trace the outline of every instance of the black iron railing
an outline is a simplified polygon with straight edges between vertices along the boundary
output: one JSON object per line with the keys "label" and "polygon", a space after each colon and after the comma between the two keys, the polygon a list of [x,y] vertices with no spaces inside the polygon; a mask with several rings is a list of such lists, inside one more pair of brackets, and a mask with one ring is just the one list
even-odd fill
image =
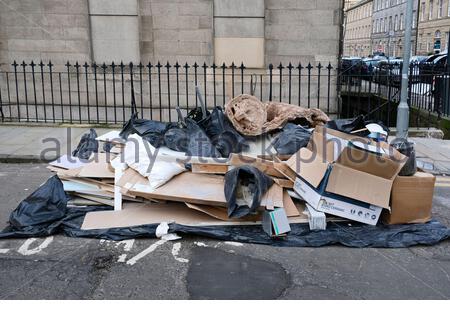
{"label": "black iron railing", "polygon": [[[361,114],[365,114],[369,118],[382,121],[391,126],[395,126],[397,104],[399,103],[401,89],[402,63],[385,62],[376,66],[368,67],[349,67],[341,66],[339,76],[339,90],[342,101],[340,115],[347,118]],[[450,117],[450,104],[449,96],[450,90],[449,71],[445,65],[437,65],[430,63],[411,63],[409,67],[408,82],[408,91],[409,105],[415,110],[420,111],[415,113],[411,124],[429,127],[431,116],[435,116],[438,119],[444,117]]]}
{"label": "black iron railing", "polygon": [[51,62],[45,63],[23,62],[19,64],[14,61],[8,70],[0,71],[0,101],[2,121],[52,122],[59,123],[96,123],[115,124],[122,123],[129,118],[131,111],[131,86],[134,88],[139,116],[144,118],[171,121],[176,117],[176,105],[186,113],[198,105],[195,92],[196,87],[200,87],[206,106],[210,109],[217,105],[224,105],[229,99],[243,93],[255,95],[263,101],[272,100],[301,105],[308,108],[317,107],[328,113],[336,113],[336,69],[331,65],[293,64],[273,66],[271,63],[267,69],[247,69],[243,64],[217,65],[198,64],[160,63],[135,64],[113,63],[109,64],[67,63],[63,66],[55,66]]}
{"label": "black iron railing", "polygon": [[[78,62],[55,66],[52,62],[44,63],[14,62],[0,73],[0,104],[1,120],[5,122],[33,122],[111,124],[121,124],[129,118],[131,113],[131,88],[134,88],[139,116],[143,118],[170,121],[177,119],[176,106],[185,114],[199,105],[196,95],[196,86],[200,89],[207,108],[225,104],[228,100],[242,93],[254,95],[263,101],[277,101],[295,104],[309,108],[318,108],[331,116],[349,118],[363,113],[368,118],[382,121],[389,125],[395,125],[396,108],[400,97],[401,63],[386,62],[373,66],[364,64],[335,66],[328,64],[270,64],[267,69],[249,69],[242,65],[190,64],[132,63],[91,64]],[[446,66],[423,63],[412,63],[409,68],[409,102],[413,108],[438,117],[450,117],[449,93],[450,89],[450,77]],[[430,126],[429,119],[417,112],[417,125],[423,125],[423,120],[427,120],[426,126]]]}

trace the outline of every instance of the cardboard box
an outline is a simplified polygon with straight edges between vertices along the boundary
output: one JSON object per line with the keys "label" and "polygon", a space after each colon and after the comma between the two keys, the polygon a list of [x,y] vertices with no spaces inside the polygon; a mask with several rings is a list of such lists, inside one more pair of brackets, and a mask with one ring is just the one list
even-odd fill
{"label": "cardboard box", "polygon": [[284,209],[282,208],[278,208],[272,211],[267,211],[263,213],[263,217],[262,221],[263,229],[266,233],[272,237],[284,236],[291,231],[288,218]]}
{"label": "cardboard box", "polygon": [[[304,181],[308,183],[314,189],[318,189],[325,177],[327,178],[326,185],[321,186],[327,193],[341,196],[375,206],[389,209],[389,203],[392,184],[405,162],[407,158],[384,142],[375,143],[368,139],[347,134],[334,130],[318,126],[313,133],[308,148],[302,148],[285,163]],[[317,208],[321,211],[327,211]]]}
{"label": "cardboard box", "polygon": [[434,187],[436,178],[431,174],[423,172],[416,172],[416,174],[412,176],[399,176],[395,178],[391,194],[391,212],[383,212],[382,221],[388,224],[424,223],[431,219],[431,215]]}
{"label": "cardboard box", "polygon": [[376,206],[346,197],[330,193],[326,191],[327,175],[317,189],[301,178],[297,178],[294,185],[294,191],[298,194],[315,210],[356,221],[372,225],[376,225],[382,211],[381,207]]}

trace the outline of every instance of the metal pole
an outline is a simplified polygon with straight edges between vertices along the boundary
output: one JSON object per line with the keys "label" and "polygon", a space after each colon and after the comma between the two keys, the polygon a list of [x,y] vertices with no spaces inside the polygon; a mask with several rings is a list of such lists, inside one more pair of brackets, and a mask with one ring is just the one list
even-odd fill
{"label": "metal pole", "polygon": [[405,25],[405,33],[403,59],[402,73],[401,86],[401,93],[400,102],[398,106],[397,113],[397,124],[396,131],[397,129],[396,137],[399,138],[407,139],[408,135],[409,117],[408,94],[408,84],[409,64],[411,52],[412,21],[413,17],[413,0],[407,0],[406,16]]}

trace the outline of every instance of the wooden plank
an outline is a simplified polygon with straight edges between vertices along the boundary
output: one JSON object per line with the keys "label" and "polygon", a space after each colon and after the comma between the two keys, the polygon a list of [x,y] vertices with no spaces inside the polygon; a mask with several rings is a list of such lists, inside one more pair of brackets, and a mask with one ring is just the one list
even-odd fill
{"label": "wooden plank", "polygon": [[225,174],[228,170],[229,166],[226,164],[207,164],[193,163],[191,164],[192,168],[192,172],[194,173],[215,174]]}
{"label": "wooden plank", "polygon": [[294,185],[294,182],[288,179],[277,178],[273,178],[274,182],[280,186],[280,187],[289,189],[293,189]]}
{"label": "wooden plank", "polygon": [[284,178],[284,175],[277,171],[274,166],[274,162],[269,160],[249,156],[245,156],[241,154],[232,154],[230,158],[230,165],[237,166],[250,165],[267,174],[271,176],[280,178]]}

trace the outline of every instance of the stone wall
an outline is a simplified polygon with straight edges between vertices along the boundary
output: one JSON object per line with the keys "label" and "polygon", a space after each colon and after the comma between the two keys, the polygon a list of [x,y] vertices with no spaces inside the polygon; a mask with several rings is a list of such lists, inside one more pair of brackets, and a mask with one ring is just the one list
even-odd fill
{"label": "stone wall", "polygon": [[281,62],[285,63],[291,61],[312,62],[310,63],[325,62],[336,63],[339,51],[340,28],[342,9],[342,1],[334,0],[265,0],[266,15],[265,18],[266,58],[266,62]]}
{"label": "stone wall", "polygon": [[[199,68],[198,82],[205,94],[209,106],[212,105],[214,89],[220,102],[240,93],[243,86],[246,93],[256,81],[255,94],[264,100],[268,100],[269,73],[267,68],[270,63],[274,65],[272,82],[273,86],[272,96],[274,100],[289,101],[288,69],[284,68],[282,80],[277,67],[281,62],[286,66],[291,61],[295,67],[300,63],[305,67],[310,63],[315,68],[320,62],[324,67],[329,63],[336,67],[339,50],[342,4],[340,0],[15,0],[0,1],[0,71],[11,71],[11,61],[52,61],[56,72],[55,87],[61,87],[55,98],[67,104],[69,99],[81,105],[98,100],[101,105],[105,99],[102,92],[98,98],[92,91],[82,91],[79,97],[73,90],[78,83],[75,70],[68,77],[64,62],[108,62],[121,60],[156,64],[159,60],[163,65],[169,62],[173,65],[177,61],[181,64],[205,63],[209,65],[234,62],[237,66],[243,61],[247,67],[243,84],[239,83],[241,70],[235,69],[235,77],[228,68],[227,73],[222,79],[221,69],[217,69],[217,80],[214,85],[212,70],[208,69],[207,75],[202,75],[203,69]],[[308,71],[304,68],[299,82],[299,69],[292,69],[291,100],[302,105],[314,107],[320,95],[320,107],[336,111],[336,68],[331,70],[330,79],[331,87],[328,91],[328,70],[323,67],[319,90],[317,69],[312,70],[310,84],[307,80]],[[156,111],[160,100],[162,106],[173,105],[177,99],[173,95],[177,88],[172,68],[170,92],[167,83],[166,70],[163,66],[161,79],[157,78],[153,67],[152,83],[144,83],[143,89],[135,87],[138,98],[147,107],[152,100]],[[195,103],[193,68],[189,68],[188,94],[180,99],[180,105]],[[37,102],[42,104],[45,97],[51,96],[50,85],[41,90],[40,77],[49,82],[48,74],[36,78]],[[85,69],[80,67],[80,90],[84,90],[85,82],[94,82],[91,68],[85,77]],[[0,87],[3,97],[7,97],[5,81],[7,74],[0,72]],[[186,92],[184,68],[180,68],[179,91]],[[129,80],[125,79],[124,101],[128,106],[129,96]],[[121,79],[112,77],[108,68],[106,80],[109,89],[113,86],[112,79]],[[9,87],[14,88],[14,73],[9,73]],[[19,94],[25,90],[19,77]],[[107,105],[113,101],[108,88]],[[116,101],[122,101],[121,93],[117,92]],[[99,82],[104,78],[99,67]],[[68,95],[69,82],[72,86],[72,94]],[[144,82],[150,76],[144,71]],[[235,86],[230,85],[234,78]]]}
{"label": "stone wall", "polygon": [[61,64],[68,60],[72,61],[79,60],[90,60],[90,44],[89,25],[88,4],[87,0],[5,0],[0,3],[0,64],[8,64],[15,60],[20,61],[41,60],[47,61],[51,59],[55,64]]}

